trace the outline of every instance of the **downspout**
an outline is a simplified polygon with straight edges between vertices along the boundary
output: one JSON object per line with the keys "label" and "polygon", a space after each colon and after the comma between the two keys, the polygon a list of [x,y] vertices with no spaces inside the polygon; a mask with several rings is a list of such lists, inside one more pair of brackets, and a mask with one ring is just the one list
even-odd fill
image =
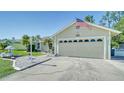
{"label": "downspout", "polygon": [[54,54],[57,55],[57,40],[55,35],[54,40],[55,38],[54,42],[54,46],[55,50],[54,48]]}
{"label": "downspout", "polygon": [[106,61],[106,56],[107,58],[106,53],[107,49],[106,51],[107,45],[106,43],[107,41],[106,35],[104,38],[104,58]]}
{"label": "downspout", "polygon": [[109,36],[108,40],[109,38],[108,42],[109,40],[108,47],[108,59],[111,60],[111,32],[109,30]]}

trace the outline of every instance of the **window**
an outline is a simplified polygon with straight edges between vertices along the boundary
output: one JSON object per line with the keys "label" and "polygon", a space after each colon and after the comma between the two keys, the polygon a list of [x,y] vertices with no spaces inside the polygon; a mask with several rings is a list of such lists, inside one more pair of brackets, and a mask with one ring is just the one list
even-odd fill
{"label": "window", "polygon": [[41,48],[40,47],[40,43],[37,43],[37,49]]}
{"label": "window", "polygon": [[97,39],[98,42],[102,42],[104,40],[100,39]]}
{"label": "window", "polygon": [[70,43],[73,41],[71,40],[67,41]]}
{"label": "window", "polygon": [[83,41],[85,42],[89,42],[89,40],[87,39],[85,40]]}
{"label": "window", "polygon": [[59,43],[63,43],[63,41],[59,41]]}
{"label": "window", "polygon": [[83,40],[79,40],[79,42],[83,42]]}
{"label": "window", "polygon": [[72,41],[75,42],[77,42],[77,40]]}
{"label": "window", "polygon": [[91,39],[91,42],[95,42],[95,39]]}
{"label": "window", "polygon": [[67,40],[65,40],[64,43],[67,43]]}

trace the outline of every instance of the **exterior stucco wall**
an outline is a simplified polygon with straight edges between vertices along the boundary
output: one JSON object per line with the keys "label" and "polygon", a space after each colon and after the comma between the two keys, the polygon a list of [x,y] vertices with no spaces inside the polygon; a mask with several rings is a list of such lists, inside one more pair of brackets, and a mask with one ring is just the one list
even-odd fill
{"label": "exterior stucco wall", "polygon": [[42,42],[41,45],[41,51],[44,52],[48,52],[49,50],[49,48],[47,44],[45,46]]}
{"label": "exterior stucco wall", "polygon": [[66,29],[62,32],[57,35],[57,38],[71,38],[76,37],[76,34],[79,33],[80,35],[80,37],[84,37],[95,36],[109,36],[109,35],[108,31],[103,30],[98,28],[94,28],[96,27],[89,29],[91,28],[87,28],[81,27],[80,29],[76,29],[75,26],[76,25],[74,25],[70,26],[70,27]]}

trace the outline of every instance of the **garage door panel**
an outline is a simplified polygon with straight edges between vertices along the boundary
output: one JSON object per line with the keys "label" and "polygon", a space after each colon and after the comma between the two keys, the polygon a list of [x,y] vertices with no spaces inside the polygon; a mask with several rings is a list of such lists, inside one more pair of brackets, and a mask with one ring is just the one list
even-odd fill
{"label": "garage door panel", "polygon": [[69,43],[63,43],[59,45],[59,54],[63,56],[75,56],[75,54],[76,50],[73,48],[77,48],[75,47],[77,46],[72,43],[67,44]]}
{"label": "garage door panel", "polygon": [[91,43],[87,42],[88,43],[83,42],[85,43],[77,43],[77,54],[76,55],[81,57],[85,57],[98,58],[104,58],[104,50],[103,43],[101,42],[89,42]]}
{"label": "garage door panel", "polygon": [[68,42],[66,43],[59,43],[59,55],[65,56],[69,56],[82,57],[97,58],[104,58],[104,42],[74,42],[70,43]]}

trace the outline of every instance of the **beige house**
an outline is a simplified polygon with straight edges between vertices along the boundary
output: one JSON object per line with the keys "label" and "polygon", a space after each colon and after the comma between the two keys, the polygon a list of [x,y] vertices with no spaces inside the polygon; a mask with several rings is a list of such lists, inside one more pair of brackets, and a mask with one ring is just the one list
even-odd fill
{"label": "beige house", "polygon": [[85,25],[86,24],[88,25],[82,26],[78,28],[76,28],[76,22],[74,22],[70,24],[66,27],[64,28],[60,31],[56,33],[52,36],[54,41],[54,52],[56,55],[65,56],[77,57],[92,58],[109,59],[111,59],[111,37],[115,36],[119,34],[120,34],[120,32],[116,30],[111,29],[94,24],[87,22],[84,21]]}

